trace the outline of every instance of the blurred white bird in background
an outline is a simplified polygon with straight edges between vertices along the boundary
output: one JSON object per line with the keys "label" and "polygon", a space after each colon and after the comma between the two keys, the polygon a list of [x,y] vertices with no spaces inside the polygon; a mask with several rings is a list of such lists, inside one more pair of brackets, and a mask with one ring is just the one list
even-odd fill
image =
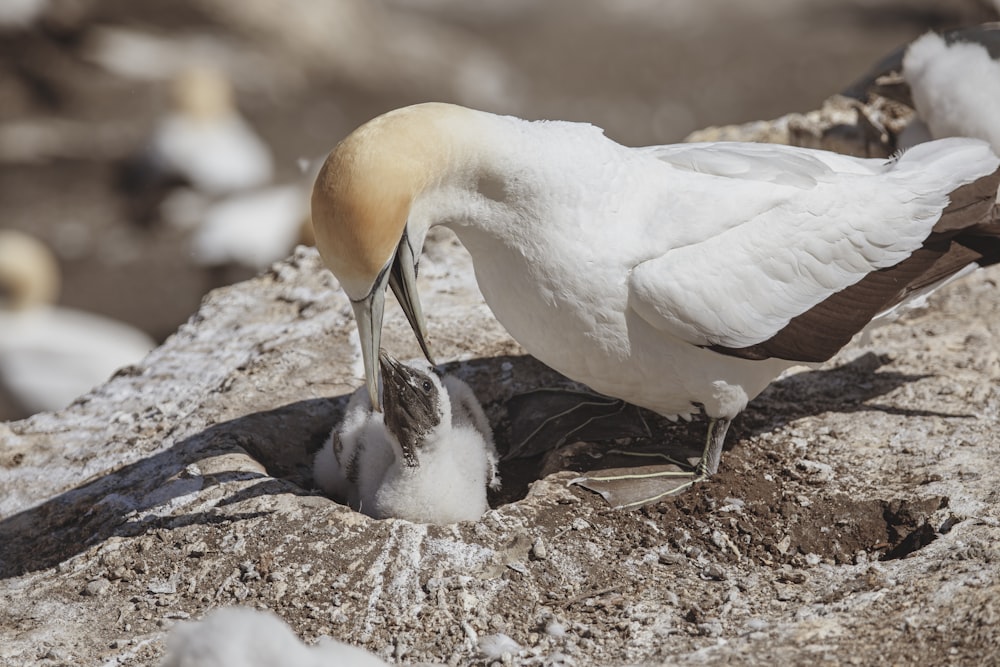
{"label": "blurred white bird in background", "polygon": [[308,191],[299,183],[254,190],[227,197],[207,207],[192,237],[192,250],[194,261],[205,266],[218,266],[234,263],[261,271],[289,254],[296,244],[305,240],[306,230],[311,231],[308,215]]}
{"label": "blurred white bird in background", "polygon": [[129,325],[93,314],[54,305],[59,289],[59,267],[50,250],[34,237],[14,230],[0,230],[0,375],[0,380],[22,409],[30,413],[61,409],[73,400],[109,378],[118,369],[140,361],[155,345],[149,336]]}
{"label": "blurred white bird in background", "polygon": [[282,619],[270,611],[260,611],[245,607],[234,606],[211,610],[202,620],[182,622],[172,629],[167,639],[166,655],[160,665],[166,667],[385,667],[386,663],[364,649],[324,636],[313,646],[306,646]]}
{"label": "blurred white bird in background", "polygon": [[478,519],[488,510],[487,489],[499,489],[498,458],[488,420],[470,387],[454,376],[439,377],[429,364],[417,361],[406,366],[382,351],[381,366],[385,413],[374,411],[366,387],[360,388],[351,398],[342,421],[333,431],[315,457],[314,480],[327,494],[374,518],[400,518],[416,522],[442,524]]}
{"label": "blurred white bird in background", "polygon": [[704,412],[711,422],[696,476],[715,473],[730,421],[782,371],[797,364],[825,362],[881,313],[972,264],[1000,260],[1000,223],[986,224],[993,211],[1000,160],[978,139],[946,139],[918,146],[890,162],[780,145],[721,143],[630,148],[614,143],[593,125],[559,122],[531,122],[443,104],[425,104],[400,109],[371,120],[343,140],[330,154],[315,183],[311,208],[318,249],[354,306],[371,399],[375,404],[379,346],[385,289],[391,285],[419,340],[425,331],[414,278],[427,231],[433,225],[448,225],[471,254],[481,293],[499,321],[527,351],[563,374],[596,390],[674,418]]}
{"label": "blurred white bird in background", "polygon": [[3,0],[0,4],[0,32],[4,31],[29,29],[42,15],[49,4],[49,0]]}
{"label": "blurred white bird in background", "polygon": [[287,256],[303,236],[308,223],[308,185],[305,180],[282,185],[273,183],[274,167],[270,149],[236,110],[231,83],[220,68],[203,65],[183,68],[174,79],[174,107],[159,122],[148,146],[123,166],[123,184],[133,201],[132,217],[141,224],[159,218],[179,229],[190,230],[192,258],[199,266],[221,267],[236,264],[259,271]]}
{"label": "blurred white bird in background", "polygon": [[127,192],[140,196],[165,184],[169,187],[185,185],[206,196],[216,196],[265,185],[272,181],[274,171],[271,150],[236,109],[232,87],[226,75],[218,68],[208,65],[191,65],[177,72],[172,82],[170,107],[158,121],[147,143],[140,152],[122,166],[121,184]]}

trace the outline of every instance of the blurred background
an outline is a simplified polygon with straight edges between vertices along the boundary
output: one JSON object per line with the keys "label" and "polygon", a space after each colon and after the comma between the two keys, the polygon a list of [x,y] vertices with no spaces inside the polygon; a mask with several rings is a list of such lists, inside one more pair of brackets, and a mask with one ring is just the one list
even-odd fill
{"label": "blurred background", "polygon": [[[17,305],[18,314],[0,318],[0,421],[68,402],[50,388],[79,356],[140,359],[143,349],[164,340],[195,311],[207,290],[254,275],[310,237],[307,216],[310,171],[337,141],[370,117],[406,104],[437,99],[529,118],[583,120],[602,126],[615,141],[635,145],[681,141],[689,132],[711,125],[739,123],[810,110],[866,72],[880,57],[930,29],[943,29],[997,19],[997,1],[984,0],[141,0],[0,0],[0,230],[25,232],[51,254],[47,278],[17,278],[0,288],[0,303]],[[0,247],[0,279],[34,254],[14,246],[6,255]],[[17,302],[28,280],[47,280],[48,288]],[[47,306],[47,317],[25,318],[25,310]],[[45,302],[76,316],[60,320]],[[40,384],[24,394],[24,379]]]}

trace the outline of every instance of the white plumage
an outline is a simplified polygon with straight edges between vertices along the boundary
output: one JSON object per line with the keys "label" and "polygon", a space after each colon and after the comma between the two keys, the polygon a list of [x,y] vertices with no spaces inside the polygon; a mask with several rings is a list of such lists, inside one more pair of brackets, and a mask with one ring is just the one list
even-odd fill
{"label": "white plumage", "polygon": [[[936,261],[956,259],[962,234],[992,203],[997,177],[972,194],[945,221],[942,216],[952,193],[993,173],[1000,162],[985,143],[971,139],[948,139],[921,145],[893,160],[863,159],[789,146],[729,143],[630,148],[617,144],[592,125],[529,121],[432,103],[390,112],[361,127],[335,148],[317,178],[312,203],[318,249],[354,303],[371,392],[385,286],[391,284],[420,338],[422,320],[413,277],[427,229],[439,223],[451,227],[472,256],[479,287],[496,317],[530,353],[562,373],[597,390],[674,418],[702,411],[713,421],[701,470],[714,473],[728,423],[784,368],[829,358],[863,326],[935,277]],[[975,232],[995,240],[997,230],[980,228]]]}
{"label": "white plumage", "polygon": [[371,402],[366,391],[359,389],[350,398],[342,422],[332,430],[330,436],[316,455],[314,465],[314,479],[319,487],[328,495],[344,502],[355,509],[374,516],[375,508],[375,495],[394,456],[383,420],[382,413],[373,411]]}
{"label": "white plumage", "polygon": [[108,380],[116,370],[140,361],[156,345],[147,335],[129,325],[79,310],[44,305],[23,312],[0,312],[0,378],[22,406],[31,413],[60,409],[98,385]]}
{"label": "white plumage", "polygon": [[[629,302],[644,320],[658,330],[690,344],[740,348],[764,342],[795,317],[877,269],[895,266],[920,247],[947,201],[947,190],[941,191],[942,181],[948,190],[972,179],[978,164],[991,164],[989,154],[980,143],[962,146],[937,144],[917,147],[888,164],[878,159],[864,162],[832,153],[796,151],[764,144],[745,144],[733,149],[725,145],[697,144],[667,147],[651,152],[669,164],[698,172],[748,180],[746,184],[729,184],[727,196],[744,201],[756,198],[753,217],[731,219],[715,232],[700,225],[696,242],[670,240],[662,244],[663,254],[634,265],[628,280]],[[666,230],[665,236],[677,238],[678,233]],[[794,192],[795,201],[781,201]],[[877,218],[878,224],[863,224]]]}
{"label": "white plumage", "polygon": [[427,363],[419,361],[405,367],[383,353],[382,360],[386,413],[375,412],[365,387],[352,394],[343,419],[315,457],[314,480],[328,495],[341,499],[356,509],[375,518],[401,518],[416,522],[444,524],[477,519],[488,510],[487,488],[498,488],[497,457],[488,420],[468,384],[452,376],[441,379]]}
{"label": "white plumage", "polygon": [[232,87],[221,72],[209,67],[192,67],[179,73],[174,83],[174,108],[160,119],[154,131],[149,148],[149,167],[180,176],[201,192],[216,195],[260,186],[270,182],[273,176],[273,161],[270,150],[234,107]]}
{"label": "white plumage", "polygon": [[308,210],[305,191],[298,185],[292,184],[234,194],[208,207],[192,238],[192,248],[195,261],[206,266],[222,265],[233,262],[260,270],[266,269],[270,264],[287,256],[300,238],[303,227],[307,222]]}
{"label": "white plumage", "polygon": [[[948,42],[940,35],[928,33],[911,43],[903,59],[903,76],[910,88],[915,108],[919,117],[933,138],[956,136],[975,137],[989,142],[995,152],[1000,153],[1000,61],[994,59],[982,44],[963,41]],[[913,131],[908,129],[912,141]]]}
{"label": "white plumage", "polygon": [[305,646],[286,624],[273,613],[242,607],[227,607],[211,611],[200,621],[181,622],[171,631],[167,641],[167,652],[159,667],[332,667],[385,667],[386,663],[363,649],[325,637],[313,646]]}
{"label": "white plumage", "polygon": [[49,0],[4,0],[0,5],[0,32],[29,29],[38,21],[48,8]]}
{"label": "white plumage", "polygon": [[139,361],[156,345],[146,334],[127,324],[82,311],[53,305],[58,289],[58,265],[48,249],[36,238],[11,230],[1,230],[0,235],[0,297],[7,294],[7,300],[0,298],[0,380],[24,410],[32,413],[63,408],[73,400],[109,378],[117,369]]}

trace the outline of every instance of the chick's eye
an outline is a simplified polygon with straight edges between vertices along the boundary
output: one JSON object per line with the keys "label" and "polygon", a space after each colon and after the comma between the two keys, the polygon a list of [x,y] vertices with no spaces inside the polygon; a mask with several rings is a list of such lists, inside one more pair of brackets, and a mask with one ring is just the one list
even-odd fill
{"label": "chick's eye", "polygon": [[425,380],[422,384],[422,387],[424,391],[430,391],[432,387],[432,385],[430,381]]}

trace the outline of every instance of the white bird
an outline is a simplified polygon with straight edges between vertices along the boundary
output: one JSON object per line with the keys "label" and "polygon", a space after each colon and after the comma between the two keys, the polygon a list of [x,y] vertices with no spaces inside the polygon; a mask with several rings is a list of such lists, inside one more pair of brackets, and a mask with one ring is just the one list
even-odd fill
{"label": "white bird", "polygon": [[[940,34],[928,33],[882,58],[871,70],[844,90],[842,95],[862,101],[870,132],[863,139],[870,144],[884,146],[889,152],[939,138],[954,136],[969,136],[989,142],[995,152],[1000,152],[1000,23],[987,23],[953,30]],[[898,103],[914,111],[912,115],[901,115]],[[885,105],[886,98],[897,104]]]}
{"label": "white bird", "polygon": [[173,81],[171,109],[158,122],[144,154],[129,167],[130,173],[125,179],[127,187],[140,191],[156,180],[171,177],[180,178],[205,195],[219,195],[260,186],[272,181],[274,168],[270,149],[238,112],[235,105],[232,87],[221,71],[208,66],[191,66],[180,71]]}
{"label": "white bird", "polygon": [[[972,41],[963,41],[960,34],[951,43],[939,34],[927,33],[910,44],[902,60],[902,77],[910,87],[914,108],[932,138],[956,136],[975,137],[989,142],[995,152],[1000,153],[1000,63],[983,44]],[[1000,24],[993,24],[992,29],[983,30],[982,34],[991,36],[997,51],[995,57],[1000,57]]]}
{"label": "white bird", "polygon": [[998,224],[980,225],[997,192],[998,160],[985,143],[970,139],[947,139],[920,145],[888,162],[787,146],[731,143],[624,148],[588,124],[526,121],[444,104],[422,104],[390,112],[361,126],[333,149],[316,179],[312,200],[312,218],[320,254],[353,303],[373,403],[385,287],[391,284],[419,340],[424,338],[423,317],[415,287],[416,266],[427,231],[433,225],[448,225],[471,254],[478,283],[488,306],[513,337],[542,362],[594,389],[675,418],[703,411],[711,420],[698,475],[715,473],[729,422],[783,370],[800,363],[826,361],[874,318],[915,290],[938,282],[968,264],[1000,254]]}
{"label": "white bird", "polygon": [[146,334],[126,324],[93,314],[53,305],[59,286],[58,264],[48,248],[32,236],[12,230],[0,230],[0,374],[0,379],[23,409],[31,413],[63,408],[73,400],[109,378],[117,369],[139,361],[156,345]]}
{"label": "white bird", "polygon": [[385,667],[386,663],[363,649],[324,636],[313,646],[304,645],[283,620],[271,612],[236,606],[220,608],[209,612],[202,620],[182,622],[172,629],[167,639],[166,654],[159,667],[328,667],[332,665],[343,667]]}
{"label": "white bird", "polygon": [[29,29],[42,17],[49,5],[49,0],[4,0],[0,5],[0,32]]}
{"label": "white bird", "polygon": [[211,205],[205,210],[192,238],[192,253],[196,262],[206,267],[237,263],[260,271],[289,254],[302,237],[303,229],[308,223],[308,207],[307,190],[297,184],[289,184],[230,195],[221,201]]}
{"label": "white bird", "polygon": [[488,509],[487,488],[498,489],[497,455],[488,421],[470,386],[452,375],[441,378],[424,362],[403,365],[384,352],[380,354],[385,413],[374,411],[366,387],[360,388],[350,399],[342,421],[315,457],[314,480],[329,495],[342,498],[351,506],[375,518],[396,517],[416,522],[443,524],[479,519]]}

